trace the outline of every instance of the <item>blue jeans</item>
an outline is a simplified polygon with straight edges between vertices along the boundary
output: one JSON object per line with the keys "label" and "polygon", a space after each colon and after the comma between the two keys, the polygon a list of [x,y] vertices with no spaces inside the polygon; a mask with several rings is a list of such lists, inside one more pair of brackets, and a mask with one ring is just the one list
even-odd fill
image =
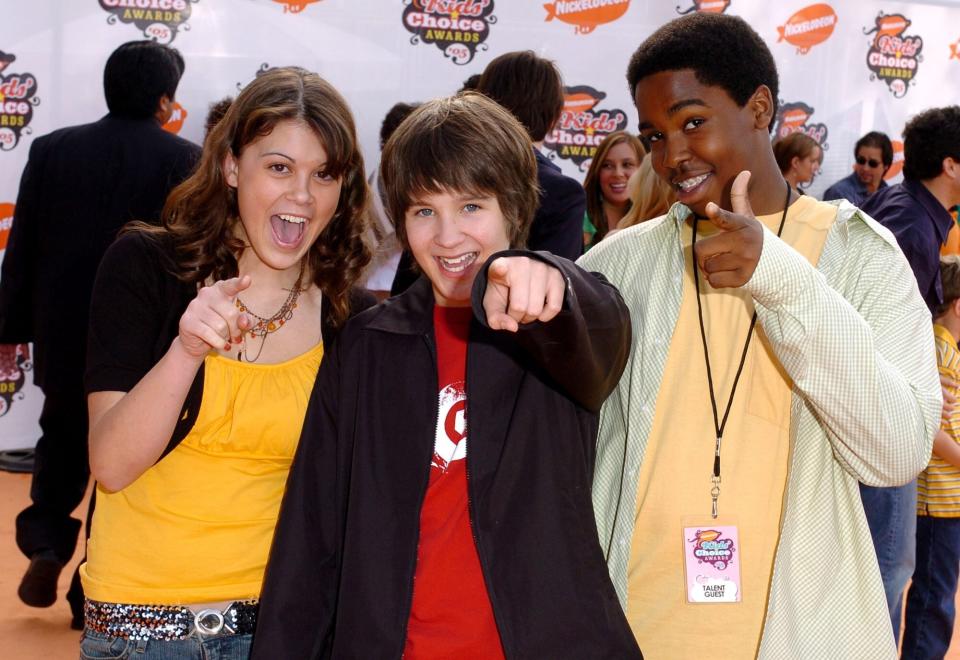
{"label": "blue jeans", "polygon": [[906,617],[902,654],[904,660],[924,660],[943,659],[950,645],[955,616],[955,605],[954,600],[960,572],[960,519],[918,516],[916,538],[917,558],[912,584],[907,596]]}
{"label": "blue jeans", "polygon": [[916,551],[916,526],[917,522],[916,507],[916,480],[902,486],[885,488],[871,487],[860,484],[861,498],[873,540],[889,609],[895,641],[899,641],[903,596],[906,585],[914,571]]}
{"label": "blue jeans", "polygon": [[252,644],[252,634],[198,636],[196,633],[185,639],[168,641],[150,640],[132,640],[104,635],[85,629],[80,644],[80,660],[247,660],[250,656]]}

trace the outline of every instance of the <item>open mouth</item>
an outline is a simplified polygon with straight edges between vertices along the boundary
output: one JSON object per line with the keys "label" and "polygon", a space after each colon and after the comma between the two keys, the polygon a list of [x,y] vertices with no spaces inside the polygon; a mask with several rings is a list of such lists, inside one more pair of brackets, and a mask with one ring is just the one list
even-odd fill
{"label": "open mouth", "polygon": [[463,272],[473,264],[479,256],[479,252],[470,252],[454,257],[448,257],[436,256],[435,258],[440,266],[441,270],[453,274],[459,274]]}
{"label": "open mouth", "polygon": [[303,235],[308,221],[306,217],[289,214],[275,214],[270,217],[270,223],[275,238],[280,245],[287,247],[292,247],[298,245]]}

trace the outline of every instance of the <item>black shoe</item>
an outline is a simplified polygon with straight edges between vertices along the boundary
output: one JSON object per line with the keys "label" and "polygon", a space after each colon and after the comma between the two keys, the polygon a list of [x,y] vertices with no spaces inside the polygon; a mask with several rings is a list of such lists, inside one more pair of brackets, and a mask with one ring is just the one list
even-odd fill
{"label": "black shoe", "polygon": [[18,591],[19,598],[26,604],[33,607],[48,607],[56,603],[57,593],[57,581],[64,564],[51,551],[45,551],[34,555],[28,568],[21,581]]}

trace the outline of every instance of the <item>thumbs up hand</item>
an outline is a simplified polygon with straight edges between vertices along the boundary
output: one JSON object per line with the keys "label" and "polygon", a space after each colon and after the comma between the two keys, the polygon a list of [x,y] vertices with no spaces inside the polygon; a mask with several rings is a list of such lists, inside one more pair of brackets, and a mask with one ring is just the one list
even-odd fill
{"label": "thumbs up hand", "polygon": [[749,171],[743,171],[734,180],[731,190],[732,212],[722,209],[713,202],[708,203],[705,210],[709,221],[721,231],[714,235],[696,242],[694,256],[698,266],[713,288],[740,287],[749,281],[760,259],[763,243],[763,227],[754,215],[748,197],[748,185],[751,175]]}

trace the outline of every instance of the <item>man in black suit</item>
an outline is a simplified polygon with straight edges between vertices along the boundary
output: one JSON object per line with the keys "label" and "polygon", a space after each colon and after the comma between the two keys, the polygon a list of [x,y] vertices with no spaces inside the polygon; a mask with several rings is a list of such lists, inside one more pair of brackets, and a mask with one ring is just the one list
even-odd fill
{"label": "man in black suit", "polygon": [[540,152],[545,137],[553,128],[560,117],[564,101],[562,81],[559,71],[553,62],[539,57],[532,51],[517,51],[504,54],[491,61],[482,73],[477,89],[513,113],[525,127],[533,143],[538,169],[538,182],[541,190],[540,203],[531,227],[526,247],[532,250],[544,250],[575,261],[583,252],[583,222],[586,206],[585,191],[577,181],[562,174],[560,169]]}
{"label": "man in black suit", "polygon": [[[19,548],[31,561],[17,592],[26,605],[45,607],[55,603],[57,577],[74,552],[81,523],[70,515],[82,500],[89,480],[87,448],[87,414],[83,385],[89,306],[94,276],[103,254],[124,224],[132,220],[157,221],[169,190],[188,176],[199,156],[199,147],[160,128],[170,116],[185,62],[177,50],[149,41],[124,43],[111,54],[104,69],[104,90],[109,114],[93,123],[61,129],[33,141],[21,180],[11,232],[0,275],[0,345],[34,342],[34,379],[45,395],[40,421],[42,434],[36,446],[30,505],[16,519],[16,538]],[[76,625],[82,626],[83,595],[76,576],[68,596]]]}

